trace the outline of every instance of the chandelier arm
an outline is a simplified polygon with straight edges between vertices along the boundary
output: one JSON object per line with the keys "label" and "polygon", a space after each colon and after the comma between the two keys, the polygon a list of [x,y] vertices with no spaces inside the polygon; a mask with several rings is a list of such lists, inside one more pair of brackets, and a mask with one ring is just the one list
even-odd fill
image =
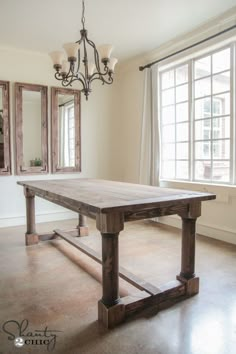
{"label": "chandelier arm", "polygon": [[64,77],[62,79],[62,85],[65,86],[65,87],[70,85],[71,87],[72,80],[74,76],[75,75],[69,75],[69,73]]}
{"label": "chandelier arm", "polygon": [[62,80],[61,75],[59,71],[56,71],[54,77],[58,80]]}
{"label": "chandelier arm", "polygon": [[102,79],[99,77],[95,77],[90,80],[90,82],[97,80],[101,80],[103,85],[104,83],[105,85],[105,83],[109,85],[113,83],[113,79],[114,80],[112,76],[111,75],[108,79],[108,82],[103,76]]}
{"label": "chandelier arm", "polygon": [[69,70],[66,76],[69,76],[70,72],[72,76],[73,74],[74,76],[75,69],[74,71],[75,66],[75,63],[74,62],[70,62],[70,65]]}
{"label": "chandelier arm", "polygon": [[78,74],[79,73],[80,65],[80,49],[78,49],[78,61],[77,68],[75,74]]}
{"label": "chandelier arm", "polygon": [[67,85],[71,84],[75,81],[80,81],[82,84],[84,90],[85,90],[90,86],[86,84],[86,80],[84,75],[80,71],[80,73],[69,75],[66,76],[64,80],[63,78],[59,79],[60,80],[66,82],[67,82],[69,83],[65,86],[69,86]]}
{"label": "chandelier arm", "polygon": [[[79,72],[81,62],[80,58],[81,60],[80,56],[81,58],[80,53],[80,47],[78,50],[78,60],[77,69],[75,73],[76,74],[80,73]],[[83,31],[79,31],[81,32],[81,36],[79,40],[75,42],[78,43],[81,47],[81,42],[84,41],[84,34],[86,30],[83,28]]]}
{"label": "chandelier arm", "polygon": [[99,79],[103,81],[106,76],[110,76],[109,74],[109,70],[107,66],[107,69],[104,73],[100,72],[95,72],[92,76],[91,74],[90,79],[91,83],[93,81],[95,76],[97,75],[97,79]]}
{"label": "chandelier arm", "polygon": [[70,85],[75,81],[80,81],[83,87],[83,90],[81,91],[86,91],[87,89],[86,85],[85,84],[81,78],[76,77],[73,79],[71,79],[68,83],[67,80],[63,80],[65,81],[62,80],[62,85],[65,87],[69,86]]}
{"label": "chandelier arm", "polygon": [[75,75],[74,76],[76,81],[76,78],[78,78],[78,80],[82,80],[85,84],[86,80],[86,79],[83,73],[81,72],[80,72]]}
{"label": "chandelier arm", "polygon": [[87,81],[88,75],[88,61],[87,50],[85,41],[86,39],[86,34],[83,41],[84,55],[84,57],[82,61],[83,61],[85,70],[85,81]]}
{"label": "chandelier arm", "polygon": [[92,40],[88,39],[87,35],[86,37],[86,40],[89,45],[94,49],[94,59],[95,65],[97,69],[98,72],[101,72],[99,60],[99,56],[98,51],[95,44]]}

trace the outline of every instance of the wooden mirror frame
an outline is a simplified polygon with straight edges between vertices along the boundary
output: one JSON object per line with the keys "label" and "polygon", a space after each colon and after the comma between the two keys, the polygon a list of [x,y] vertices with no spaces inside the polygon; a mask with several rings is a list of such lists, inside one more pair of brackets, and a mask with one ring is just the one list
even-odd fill
{"label": "wooden mirror frame", "polygon": [[[16,175],[42,174],[48,173],[48,86],[24,83],[15,83],[15,122],[16,144]],[[42,160],[42,166],[25,167],[23,164],[24,159],[23,152],[23,104],[22,100],[23,94],[23,90],[39,92],[41,93],[41,138]]]}
{"label": "wooden mirror frame", "polygon": [[2,90],[2,95],[3,115],[3,120],[4,144],[3,148],[4,160],[4,168],[0,168],[0,176],[4,176],[12,174],[11,173],[11,158],[10,137],[10,121],[9,90],[9,82],[7,81],[0,81],[0,87]]}
{"label": "wooden mirror frame", "polygon": [[[51,118],[52,116],[51,123],[51,137],[52,145],[51,149],[52,173],[64,173],[81,172],[81,128],[80,130],[81,122],[81,98],[80,91],[66,88],[51,87]],[[62,167],[58,165],[59,158],[58,153],[59,149],[58,148],[58,114],[58,94],[70,95],[74,95],[74,99],[75,107],[74,105],[75,123],[75,167]]]}

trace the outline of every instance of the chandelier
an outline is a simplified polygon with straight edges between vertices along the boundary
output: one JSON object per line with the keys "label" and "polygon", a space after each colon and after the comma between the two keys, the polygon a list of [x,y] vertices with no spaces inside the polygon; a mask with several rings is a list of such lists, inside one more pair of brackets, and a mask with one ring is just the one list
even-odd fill
{"label": "chandelier", "polygon": [[[86,101],[91,90],[91,83],[95,80],[100,80],[104,84],[112,84],[115,65],[119,61],[115,57],[111,58],[111,54],[113,49],[113,45],[102,45],[97,49],[93,41],[88,38],[88,32],[85,28],[85,7],[84,0],[82,0],[82,16],[81,20],[82,24],[82,28],[80,31],[81,37],[77,42],[64,44],[63,47],[67,55],[67,60],[65,60],[65,54],[61,51],[55,51],[50,54],[54,65],[53,66],[56,71],[55,78],[61,81],[63,87],[72,86],[73,81],[79,81],[82,85],[82,92],[86,95]],[[104,67],[102,72],[100,67],[102,63]]]}

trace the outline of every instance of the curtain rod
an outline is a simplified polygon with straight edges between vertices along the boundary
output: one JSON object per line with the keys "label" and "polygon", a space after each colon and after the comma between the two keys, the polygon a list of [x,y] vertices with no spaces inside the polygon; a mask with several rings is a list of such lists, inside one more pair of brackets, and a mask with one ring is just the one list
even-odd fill
{"label": "curtain rod", "polygon": [[234,25],[224,30],[206,38],[193,44],[175,52],[168,55],[159,59],[144,66],[140,66],[138,71],[142,71],[146,69],[147,68],[149,68],[155,64],[156,64],[164,60],[176,55],[194,47],[203,43],[207,41],[217,37],[227,32],[236,28],[236,25]]}
{"label": "curtain rod", "polygon": [[70,100],[64,103],[60,104],[59,103],[59,107],[61,107],[68,104],[69,103],[74,102],[74,99],[73,99],[71,100]]}

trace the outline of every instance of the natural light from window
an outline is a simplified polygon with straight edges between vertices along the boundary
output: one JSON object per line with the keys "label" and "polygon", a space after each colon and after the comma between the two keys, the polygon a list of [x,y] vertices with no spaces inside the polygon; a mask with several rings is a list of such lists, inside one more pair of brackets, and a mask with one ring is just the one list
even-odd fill
{"label": "natural light from window", "polygon": [[233,130],[235,119],[232,114],[233,76],[233,57],[234,49],[233,45],[194,59],[160,73],[160,105],[161,151],[161,180],[181,180],[230,184],[236,183],[233,177],[233,170],[235,166],[233,159]]}

